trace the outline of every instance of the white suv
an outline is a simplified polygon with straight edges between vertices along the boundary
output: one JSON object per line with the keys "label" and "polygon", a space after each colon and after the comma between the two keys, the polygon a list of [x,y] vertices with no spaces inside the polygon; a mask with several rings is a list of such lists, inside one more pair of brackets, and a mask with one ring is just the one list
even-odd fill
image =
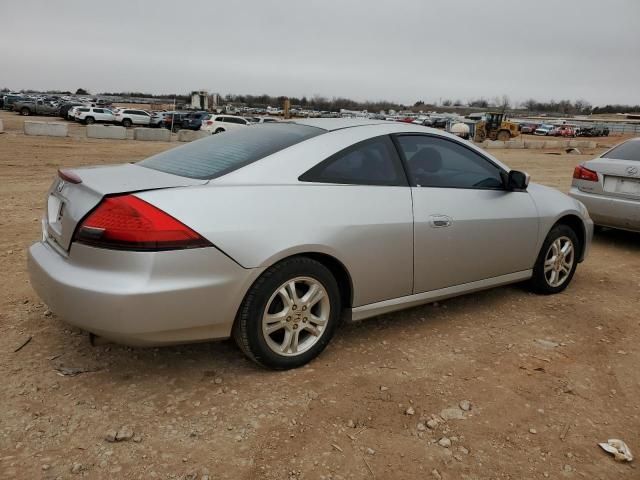
{"label": "white suv", "polygon": [[75,119],[80,122],[87,124],[92,124],[97,122],[106,123],[111,123],[115,122],[116,118],[114,114],[111,110],[105,108],[91,107],[79,107],[76,111]]}
{"label": "white suv", "polygon": [[202,122],[201,130],[207,131],[213,134],[221,133],[225,131],[245,127],[250,125],[253,123],[248,119],[243,117],[228,115],[211,115],[210,117]]}
{"label": "white suv", "polygon": [[129,127],[133,125],[149,125],[150,123],[151,115],[147,112],[142,110],[130,109],[122,109],[115,114],[115,119],[116,123],[119,123],[126,127]]}

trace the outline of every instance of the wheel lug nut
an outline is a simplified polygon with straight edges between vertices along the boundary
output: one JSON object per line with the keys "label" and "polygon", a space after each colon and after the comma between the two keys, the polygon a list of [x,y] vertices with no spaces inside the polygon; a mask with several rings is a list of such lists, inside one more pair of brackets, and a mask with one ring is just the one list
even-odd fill
{"label": "wheel lug nut", "polygon": [[306,306],[302,306],[302,309],[303,311],[307,309],[307,307]]}
{"label": "wheel lug nut", "polygon": [[294,304],[292,307],[293,310],[296,310],[297,309],[297,305]]}
{"label": "wheel lug nut", "polygon": [[306,323],[308,319],[306,318],[308,317],[304,317],[303,320],[304,323]]}
{"label": "wheel lug nut", "polygon": [[287,323],[288,322],[291,321],[291,317],[290,316],[286,318]]}

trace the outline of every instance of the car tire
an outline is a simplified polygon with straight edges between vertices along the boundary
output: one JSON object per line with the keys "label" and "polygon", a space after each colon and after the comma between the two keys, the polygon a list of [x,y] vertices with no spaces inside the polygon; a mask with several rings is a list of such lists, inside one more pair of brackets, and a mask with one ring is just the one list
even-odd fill
{"label": "car tire", "polygon": [[32,113],[31,112],[28,108],[25,107],[21,109],[20,113],[24,116],[28,116]]}
{"label": "car tire", "polygon": [[233,329],[233,336],[240,349],[252,360],[262,366],[280,370],[296,368],[306,364],[321,353],[329,342],[339,322],[341,309],[340,294],[336,280],[328,268],[315,260],[305,257],[292,257],[274,265],[266,270],[251,287],[241,305]]}
{"label": "car tire", "polygon": [[509,132],[505,130],[502,130],[498,132],[497,136],[497,140],[502,141],[506,141],[510,140],[511,136]]}
{"label": "car tire", "polygon": [[130,119],[126,118],[122,120],[122,125],[127,128],[132,126],[132,121]]}
{"label": "car tire", "polygon": [[553,227],[545,239],[533,269],[533,275],[530,281],[531,289],[541,294],[554,294],[563,291],[570,283],[577,267],[581,246],[575,231],[567,225],[560,224]]}
{"label": "car tire", "polygon": [[217,134],[225,132],[225,129],[221,128],[219,128],[214,131],[214,134]]}
{"label": "car tire", "polygon": [[85,120],[85,124],[89,125],[95,123],[95,119],[92,117],[86,117]]}

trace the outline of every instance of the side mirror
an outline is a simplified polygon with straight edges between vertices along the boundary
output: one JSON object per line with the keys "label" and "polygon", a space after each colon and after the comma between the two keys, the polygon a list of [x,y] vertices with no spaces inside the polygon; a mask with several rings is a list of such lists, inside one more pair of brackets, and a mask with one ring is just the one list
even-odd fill
{"label": "side mirror", "polygon": [[506,176],[505,183],[505,188],[510,191],[525,191],[527,188],[529,183],[530,177],[527,173],[515,170],[510,170]]}

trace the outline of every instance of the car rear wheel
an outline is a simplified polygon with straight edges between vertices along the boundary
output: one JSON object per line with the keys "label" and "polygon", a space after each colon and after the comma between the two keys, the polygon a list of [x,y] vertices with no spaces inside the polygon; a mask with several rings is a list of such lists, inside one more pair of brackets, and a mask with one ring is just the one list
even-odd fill
{"label": "car rear wheel", "polygon": [[31,112],[30,111],[28,108],[25,107],[21,109],[21,114],[24,116],[29,116]]}
{"label": "car rear wheel", "polygon": [[88,117],[85,119],[85,123],[88,125],[95,123],[95,119],[92,117]]}
{"label": "car rear wheel", "polygon": [[561,292],[570,284],[578,263],[579,241],[573,229],[566,225],[556,225],[549,233],[542,247],[534,267],[531,285],[534,291],[544,294],[553,294]]}
{"label": "car rear wheel", "polygon": [[123,118],[122,125],[125,127],[131,127],[132,123],[132,121],[130,119],[126,118],[124,120]]}
{"label": "car rear wheel", "polygon": [[214,134],[217,134],[225,132],[226,131],[222,128],[219,128],[215,130]]}
{"label": "car rear wheel", "polygon": [[336,280],[328,269],[317,261],[304,257],[295,257],[283,261],[267,269],[250,289],[241,306],[234,327],[234,337],[238,345],[249,358],[261,365],[275,369],[290,369],[304,365],[321,353],[331,339],[339,320],[340,310],[340,296]]}

